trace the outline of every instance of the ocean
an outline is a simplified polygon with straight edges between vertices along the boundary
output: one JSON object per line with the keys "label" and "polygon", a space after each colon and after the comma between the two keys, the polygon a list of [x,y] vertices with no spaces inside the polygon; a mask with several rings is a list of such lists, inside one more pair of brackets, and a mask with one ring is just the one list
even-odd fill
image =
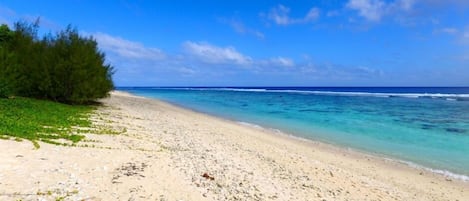
{"label": "ocean", "polygon": [[406,163],[410,165],[429,170],[464,180],[469,181],[469,87],[164,87],[125,87],[117,89],[141,96],[155,98],[197,111],[236,121],[243,124],[256,125],[270,129],[274,129],[290,135],[353,149]]}

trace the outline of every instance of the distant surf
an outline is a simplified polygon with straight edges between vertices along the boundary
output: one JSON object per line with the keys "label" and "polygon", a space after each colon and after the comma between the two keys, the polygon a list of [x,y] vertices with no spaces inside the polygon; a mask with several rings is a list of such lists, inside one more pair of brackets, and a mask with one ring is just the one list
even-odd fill
{"label": "distant surf", "polygon": [[[394,97],[415,98],[436,98],[448,100],[453,101],[469,101],[469,92],[460,94],[448,93],[408,93],[404,92],[400,93],[386,92],[353,92],[335,91],[331,91],[305,90],[307,89],[299,90],[290,89],[266,88],[223,88],[191,87],[163,87],[159,88],[155,87],[152,89],[162,89],[185,90],[201,90],[224,91],[228,91],[251,92],[258,92],[281,93],[293,93],[312,94],[321,95],[354,96],[366,96],[381,97],[390,98]],[[469,91],[467,88],[461,87],[461,92]]]}

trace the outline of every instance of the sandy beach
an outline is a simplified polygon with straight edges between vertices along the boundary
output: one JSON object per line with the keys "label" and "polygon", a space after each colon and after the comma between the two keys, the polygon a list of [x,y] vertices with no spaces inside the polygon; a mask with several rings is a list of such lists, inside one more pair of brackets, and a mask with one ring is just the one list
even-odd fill
{"label": "sandy beach", "polygon": [[111,97],[102,100],[103,105],[92,116],[94,124],[105,126],[122,132],[118,134],[86,134],[86,140],[79,143],[79,147],[65,147],[41,143],[41,148],[35,150],[31,142],[25,141],[21,142],[0,140],[0,200],[205,200],[462,200],[469,200],[469,183],[450,178],[423,170],[412,168],[404,164],[362,153],[321,143],[298,139],[275,133],[265,129],[249,126],[199,113],[156,100],[133,96],[122,92],[112,92]]}

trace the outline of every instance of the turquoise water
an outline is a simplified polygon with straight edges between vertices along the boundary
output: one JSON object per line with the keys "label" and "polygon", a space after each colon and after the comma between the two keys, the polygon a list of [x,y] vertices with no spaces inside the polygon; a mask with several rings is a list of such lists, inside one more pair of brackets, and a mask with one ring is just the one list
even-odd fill
{"label": "turquoise water", "polygon": [[462,178],[469,178],[461,175],[469,175],[469,89],[465,88],[455,89],[450,88],[442,89],[376,88],[326,88],[322,89],[258,88],[120,88],[122,90],[143,96],[156,98],[202,112],[241,122],[245,122],[279,130],[297,136],[361,150],[391,158],[406,161],[437,170],[442,170],[457,174]]}

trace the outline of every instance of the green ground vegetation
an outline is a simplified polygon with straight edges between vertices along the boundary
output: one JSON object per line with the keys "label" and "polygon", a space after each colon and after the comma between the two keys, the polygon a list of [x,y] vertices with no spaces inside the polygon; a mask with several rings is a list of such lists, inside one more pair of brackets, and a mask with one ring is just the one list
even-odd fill
{"label": "green ground vegetation", "polygon": [[35,23],[23,22],[17,22],[10,28],[7,24],[0,25],[0,139],[29,140],[38,148],[40,142],[62,145],[74,145],[85,137],[83,133],[91,131],[99,133],[100,129],[92,128],[89,116],[95,107],[91,105],[98,99],[106,97],[114,87],[112,79],[113,67],[106,63],[105,54],[99,50],[97,42],[93,37],[80,35],[76,28],[70,26],[54,34],[50,33],[39,36],[39,19]]}
{"label": "green ground vegetation", "polygon": [[70,105],[49,101],[17,97],[16,98],[0,99],[0,138],[8,139],[23,140],[28,140],[32,142],[36,148],[39,148],[39,141],[53,144],[64,145],[72,145],[78,142],[85,137],[79,133],[85,131],[90,130],[92,126],[89,117],[95,106],[90,106]]}

